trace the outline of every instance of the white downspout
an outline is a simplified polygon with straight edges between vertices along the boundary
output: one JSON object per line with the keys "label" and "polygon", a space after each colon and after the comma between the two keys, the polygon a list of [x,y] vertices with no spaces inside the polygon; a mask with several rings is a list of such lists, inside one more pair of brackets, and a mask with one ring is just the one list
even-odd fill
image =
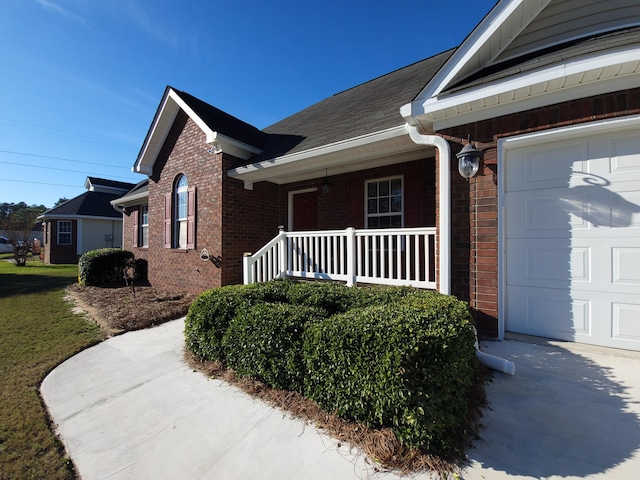
{"label": "white downspout", "polygon": [[448,142],[442,137],[435,135],[426,135],[419,133],[417,128],[405,123],[405,129],[414,143],[422,145],[434,146],[438,149],[439,157],[439,255],[440,262],[439,269],[439,292],[448,295],[451,293],[450,279],[451,269],[450,249],[451,235],[450,183],[450,160],[451,156]]}
{"label": "white downspout", "polygon": [[[434,146],[438,149],[439,157],[439,232],[440,238],[439,243],[440,263],[439,292],[445,294],[450,295],[450,264],[451,215],[450,198],[450,149],[446,140],[436,135],[426,135],[419,133],[416,127],[405,124],[405,128],[413,142],[417,144]],[[485,353],[479,350],[476,332],[476,340],[475,345],[477,358],[483,365],[510,375],[515,375],[515,364],[508,360]]]}

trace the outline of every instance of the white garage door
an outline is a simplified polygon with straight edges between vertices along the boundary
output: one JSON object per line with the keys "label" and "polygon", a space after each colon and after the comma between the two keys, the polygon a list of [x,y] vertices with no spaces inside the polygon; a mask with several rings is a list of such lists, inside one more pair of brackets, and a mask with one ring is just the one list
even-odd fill
{"label": "white garage door", "polygon": [[503,234],[506,244],[502,267],[506,277],[503,286],[506,330],[521,333],[640,351],[640,127],[614,132],[590,131],[588,136],[565,135],[565,140],[539,138],[536,143],[507,149],[503,153],[504,183],[502,206]]}

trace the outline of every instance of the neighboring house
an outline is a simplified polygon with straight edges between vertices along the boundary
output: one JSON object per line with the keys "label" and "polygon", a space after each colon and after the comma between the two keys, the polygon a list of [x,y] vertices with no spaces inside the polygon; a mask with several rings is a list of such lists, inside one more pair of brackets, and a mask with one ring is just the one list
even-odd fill
{"label": "neighboring house", "polygon": [[122,248],[122,214],[114,209],[110,202],[124,194],[132,188],[135,184],[92,177],[87,177],[85,184],[86,192],[53,208],[46,211],[37,218],[42,221],[44,256],[44,262],[53,264],[66,263],[76,263],[82,254],[91,250],[109,247]]}
{"label": "neighboring house", "polygon": [[[183,92],[167,87],[134,167],[149,182],[113,204],[126,206],[124,247],[149,260],[149,281],[162,289],[195,291],[286,275],[379,283],[412,284],[455,295],[469,301],[480,332],[500,339],[509,331],[640,351],[640,5],[637,1],[501,0],[458,47],[337,94],[261,131]],[[459,176],[457,154],[469,138],[482,153],[478,173],[468,180]],[[276,236],[280,224],[286,231]]]}

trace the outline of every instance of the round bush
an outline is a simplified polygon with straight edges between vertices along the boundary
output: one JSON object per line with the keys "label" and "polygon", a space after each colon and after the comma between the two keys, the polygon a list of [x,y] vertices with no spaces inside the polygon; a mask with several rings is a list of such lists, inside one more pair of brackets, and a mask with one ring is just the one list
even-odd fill
{"label": "round bush", "polygon": [[78,280],[81,285],[94,286],[106,286],[124,282],[124,270],[133,259],[135,255],[130,251],[114,248],[105,248],[91,251],[84,253],[80,258],[78,264]]}

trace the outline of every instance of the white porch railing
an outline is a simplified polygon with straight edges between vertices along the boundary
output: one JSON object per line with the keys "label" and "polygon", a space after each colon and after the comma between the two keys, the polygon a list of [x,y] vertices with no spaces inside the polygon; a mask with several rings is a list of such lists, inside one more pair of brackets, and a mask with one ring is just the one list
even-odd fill
{"label": "white porch railing", "polygon": [[282,231],[254,255],[245,255],[243,262],[244,283],[249,284],[283,278],[321,279],[343,281],[349,286],[359,282],[364,283],[395,285],[409,285],[420,288],[435,289],[436,285],[434,252],[436,228],[366,229],[359,230],[349,228],[345,230],[328,231],[288,232]]}

